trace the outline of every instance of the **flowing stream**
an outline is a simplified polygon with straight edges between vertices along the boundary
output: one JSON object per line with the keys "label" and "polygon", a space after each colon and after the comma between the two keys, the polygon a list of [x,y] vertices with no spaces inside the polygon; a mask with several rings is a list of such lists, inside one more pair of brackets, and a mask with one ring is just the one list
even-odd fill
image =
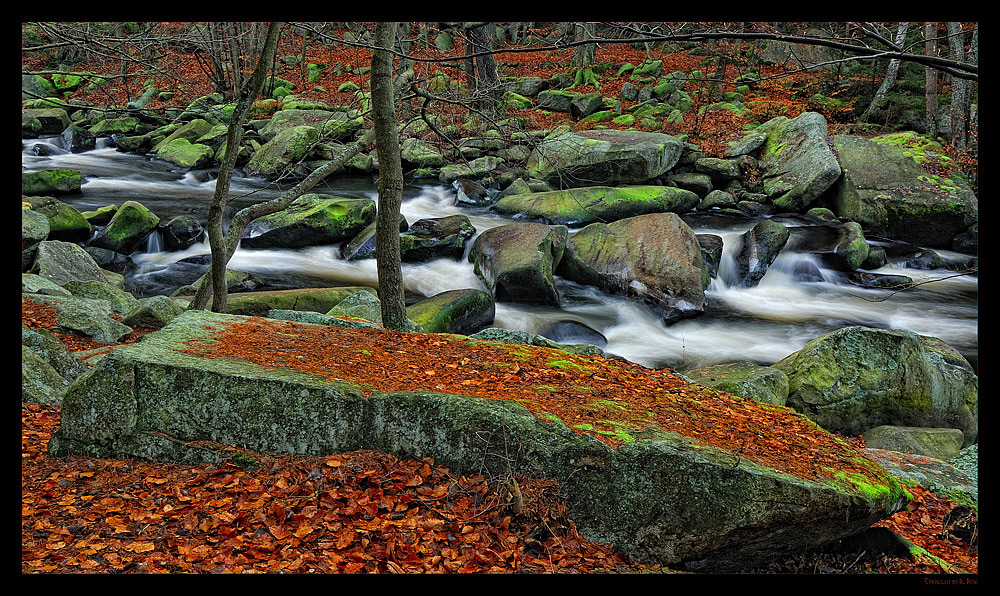
{"label": "flowing stream", "polygon": [[[873,273],[907,275],[920,285],[902,292],[866,289],[850,284],[843,274],[826,268],[817,257],[788,244],[756,288],[739,288],[726,283],[737,239],[755,223],[746,219],[692,214],[682,216],[696,233],[712,233],[724,238],[724,254],[719,275],[707,290],[708,310],[701,316],[667,326],[644,305],[557,278],[562,300],[561,308],[497,303],[495,326],[543,334],[564,344],[585,341],[601,344],[605,351],[648,367],[670,367],[680,370],[738,359],[770,365],[796,351],[813,338],[842,327],[856,325],[905,330],[940,338],[978,365],[978,278],[949,271],[907,269],[891,263]],[[85,175],[81,194],[58,197],[82,212],[135,199],[149,208],[164,221],[186,213],[204,224],[216,181],[212,171],[180,171],[163,162],[121,152],[100,144],[96,150],[76,154],[65,151],[59,137],[22,141],[22,171],[62,168],[79,170]],[[339,259],[337,246],[325,246],[294,250],[237,250],[228,267],[253,273],[275,288],[357,285],[378,286],[374,260],[346,261]],[[162,252],[155,232],[144,249],[131,255],[135,268],[126,275],[126,288],[138,297],[169,293],[201,276],[207,266],[191,263],[190,257],[210,254],[207,241],[178,252]],[[401,212],[411,224],[419,219],[465,213],[479,232],[512,221],[485,210],[456,206],[452,187],[430,183],[405,188]],[[440,259],[425,264],[403,264],[404,283],[409,301],[454,289],[473,288],[486,289],[467,260]],[[226,219],[244,206],[277,197],[285,188],[263,180],[234,176]],[[376,199],[375,183],[369,178],[335,179],[312,192]],[[780,219],[791,228],[808,226],[804,221]],[[965,256],[937,250],[947,260],[963,260]]]}

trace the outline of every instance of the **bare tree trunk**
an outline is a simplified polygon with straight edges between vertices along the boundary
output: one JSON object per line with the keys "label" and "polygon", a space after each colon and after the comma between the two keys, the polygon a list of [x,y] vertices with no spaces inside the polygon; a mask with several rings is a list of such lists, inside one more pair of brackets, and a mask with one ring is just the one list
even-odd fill
{"label": "bare tree trunk", "polygon": [[[971,101],[971,86],[968,81],[952,77],[951,115],[951,145],[957,149],[964,149],[967,144],[969,112]],[[948,22],[949,50],[952,60],[960,62],[968,62],[964,47],[965,36],[960,22]]]}
{"label": "bare tree trunk", "polygon": [[[880,87],[875,94],[872,101],[860,118],[862,122],[866,121],[874,111],[880,108],[885,101],[887,94],[895,83],[900,65],[900,59],[890,59],[886,75]],[[905,39],[909,23],[907,22],[901,22],[898,27],[895,42],[897,46],[902,47],[905,43]]]}
{"label": "bare tree trunk", "polygon": [[[937,138],[938,132],[938,70],[925,65],[925,116],[927,133],[932,139]],[[927,22],[924,29],[925,45],[925,54],[929,56],[937,56],[937,22]]]}
{"label": "bare tree trunk", "polygon": [[[476,107],[491,117],[496,115],[499,106],[500,92],[499,76],[496,67],[495,61],[491,52],[475,57],[476,87]],[[467,36],[470,41],[470,53],[477,54],[491,51],[490,37],[485,24],[479,24],[467,30]]]}
{"label": "bare tree trunk", "polygon": [[269,24],[264,44],[260,51],[258,61],[249,81],[240,91],[239,97],[228,127],[225,153],[219,171],[214,194],[209,210],[207,226],[212,258],[210,267],[211,275],[211,284],[206,279],[192,304],[193,308],[204,308],[210,295],[214,295],[212,309],[216,312],[225,312],[227,299],[226,268],[229,259],[226,253],[223,226],[223,218],[232,176],[238,154],[243,132],[243,123],[254,101],[261,91],[268,68],[276,49],[282,23],[273,22]]}
{"label": "bare tree trunk", "polygon": [[[596,44],[585,44],[574,47],[573,56],[573,65],[580,68],[590,66],[595,62],[596,54]],[[593,38],[595,33],[595,28],[594,23],[588,22],[576,23],[576,28],[575,41],[582,41]]]}
{"label": "bare tree trunk", "polygon": [[396,23],[379,22],[376,28],[375,46],[371,61],[371,82],[373,114],[377,156],[379,163],[378,200],[376,219],[376,251],[379,286],[378,291],[381,304],[382,322],[387,329],[405,331],[407,322],[401,266],[399,231],[399,218],[401,205],[403,180],[393,92],[393,57],[391,52],[396,34]]}

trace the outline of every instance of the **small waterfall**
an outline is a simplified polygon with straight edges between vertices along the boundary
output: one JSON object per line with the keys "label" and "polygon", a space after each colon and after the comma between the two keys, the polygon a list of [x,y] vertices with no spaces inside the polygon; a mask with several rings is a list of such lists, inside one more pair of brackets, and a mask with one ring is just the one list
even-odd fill
{"label": "small waterfall", "polygon": [[155,230],[150,233],[146,240],[146,246],[144,252],[148,254],[153,254],[163,252],[163,243],[162,234],[159,230]]}

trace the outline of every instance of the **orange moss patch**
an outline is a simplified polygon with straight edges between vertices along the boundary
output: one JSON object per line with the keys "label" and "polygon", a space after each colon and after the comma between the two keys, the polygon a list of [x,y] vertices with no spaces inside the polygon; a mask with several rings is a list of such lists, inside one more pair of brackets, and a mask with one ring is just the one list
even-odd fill
{"label": "orange moss patch", "polygon": [[674,432],[732,453],[735,465],[741,458],[802,478],[824,482],[832,481],[835,472],[879,486],[884,484],[877,467],[838,438],[788,409],[772,407],[688,382],[667,370],[649,370],[636,364],[596,357],[586,358],[551,349],[476,341],[460,336],[433,334],[408,334],[376,329],[358,330],[252,318],[224,325],[211,340],[192,341],[183,352],[203,358],[237,358],[270,369],[290,369],[385,391],[431,391],[518,402],[541,419],[551,419],[553,415],[580,434],[586,432],[614,447],[637,436]]}

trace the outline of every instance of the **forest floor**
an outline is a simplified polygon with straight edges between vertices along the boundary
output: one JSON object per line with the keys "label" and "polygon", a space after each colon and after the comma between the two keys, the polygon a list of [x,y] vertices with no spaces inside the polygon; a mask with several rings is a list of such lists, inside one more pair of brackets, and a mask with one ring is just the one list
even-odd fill
{"label": "forest floor", "polygon": [[[607,546],[589,542],[579,535],[555,482],[522,477],[498,483],[478,475],[457,475],[430,459],[401,459],[385,453],[362,451],[316,457],[272,456],[227,445],[228,463],[196,466],[80,457],[54,458],[47,454],[47,442],[59,425],[59,406],[22,405],[22,573],[676,573],[683,571],[635,563]],[[946,517],[957,505],[917,486],[907,488],[915,497],[908,509],[876,524],[893,530],[928,553],[907,558],[879,552],[824,553],[808,552],[744,572],[751,574],[878,574],[962,577],[968,583],[978,574],[978,549],[943,532]],[[22,301],[22,324],[55,332],[73,352],[102,347],[80,337],[59,333],[52,308]],[[121,343],[132,343],[150,330],[137,330]],[[445,382],[446,371],[438,367],[434,382]],[[417,341],[429,341],[434,336],[408,333]],[[859,438],[846,438],[852,445],[863,446]],[[427,361],[423,369],[431,370],[438,363]]]}

